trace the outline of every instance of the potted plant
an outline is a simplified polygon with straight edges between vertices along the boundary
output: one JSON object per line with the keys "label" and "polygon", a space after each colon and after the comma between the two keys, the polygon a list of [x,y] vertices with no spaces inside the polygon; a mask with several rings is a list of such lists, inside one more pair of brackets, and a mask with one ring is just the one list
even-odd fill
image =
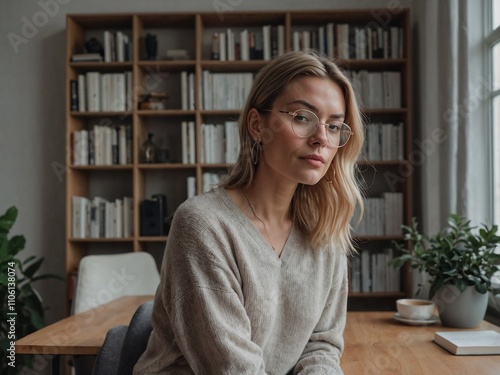
{"label": "potted plant", "polygon": [[[500,268],[500,254],[495,251],[500,241],[496,225],[489,226],[482,223],[480,227],[472,227],[469,220],[453,213],[448,219],[448,225],[438,233],[428,236],[419,232],[416,218],[412,219],[411,226],[403,226],[404,234],[404,242],[395,244],[401,255],[394,258],[391,262],[394,267],[400,267],[408,263],[415,270],[427,272],[430,285],[429,296],[437,305],[441,321],[444,325],[465,328],[476,327],[484,317],[487,308],[488,298],[488,292],[492,291],[491,278]],[[421,289],[422,285],[418,285],[417,296]]]}
{"label": "potted plant", "polygon": [[24,236],[16,235],[9,238],[8,235],[16,220],[18,212],[17,207],[11,207],[0,218],[0,299],[2,303],[1,309],[3,318],[0,322],[0,347],[2,352],[2,357],[0,369],[0,374],[17,374],[20,368],[24,366],[31,367],[32,356],[15,356],[13,342],[18,339],[41,328],[45,325],[44,318],[44,310],[41,297],[33,286],[34,281],[50,278],[63,279],[59,276],[47,274],[41,275],[37,274],[44,259],[31,256],[22,261],[18,257],[18,253],[24,248],[26,241]]}

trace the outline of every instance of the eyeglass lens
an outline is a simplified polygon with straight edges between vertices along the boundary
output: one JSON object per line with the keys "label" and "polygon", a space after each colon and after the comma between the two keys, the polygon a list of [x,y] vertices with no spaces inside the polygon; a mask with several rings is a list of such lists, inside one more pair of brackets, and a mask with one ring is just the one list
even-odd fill
{"label": "eyeglass lens", "polygon": [[[292,118],[292,129],[299,137],[309,137],[315,132],[319,124],[319,119],[314,113],[307,110],[297,110]],[[326,124],[326,131],[328,142],[335,147],[341,147],[346,144],[350,137],[351,131],[347,125],[341,122],[334,122]]]}

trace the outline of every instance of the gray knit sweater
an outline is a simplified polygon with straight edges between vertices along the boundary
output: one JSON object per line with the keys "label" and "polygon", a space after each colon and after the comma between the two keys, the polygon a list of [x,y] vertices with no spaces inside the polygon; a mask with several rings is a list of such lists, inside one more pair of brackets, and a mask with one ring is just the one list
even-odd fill
{"label": "gray knit sweater", "polygon": [[344,346],[342,337],[345,324],[347,295],[347,264],[345,255],[328,250],[314,251],[309,247],[305,237],[297,227],[293,227],[280,257],[275,254],[257,229],[232,201],[224,189],[217,189],[186,201],[178,208],[173,221],[163,260],[160,285],[156,294],[153,312],[153,331],[146,350],[135,367],[134,374],[211,374],[215,375],[266,374],[284,375],[289,374],[342,374],[340,367],[340,356]]}

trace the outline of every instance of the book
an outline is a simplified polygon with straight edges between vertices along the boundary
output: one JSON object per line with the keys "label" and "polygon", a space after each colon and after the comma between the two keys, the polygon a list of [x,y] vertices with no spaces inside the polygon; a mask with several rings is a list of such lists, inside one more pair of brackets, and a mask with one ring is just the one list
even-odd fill
{"label": "book", "polygon": [[83,54],[76,54],[72,55],[71,60],[73,62],[100,62],[103,60],[101,55],[98,53],[85,53]]}
{"label": "book", "polygon": [[457,331],[435,332],[434,342],[455,355],[500,355],[500,333],[492,330],[481,330],[477,331]]}
{"label": "book", "polygon": [[77,111],[78,109],[78,81],[77,79],[74,79],[70,80],[70,107],[71,111]]}

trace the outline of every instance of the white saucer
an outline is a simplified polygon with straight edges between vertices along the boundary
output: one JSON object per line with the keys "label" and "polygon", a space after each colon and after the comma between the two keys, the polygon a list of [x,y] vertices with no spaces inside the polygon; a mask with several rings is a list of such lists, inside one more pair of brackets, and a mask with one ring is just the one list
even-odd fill
{"label": "white saucer", "polygon": [[412,325],[430,325],[434,324],[439,320],[438,316],[434,315],[429,319],[423,320],[414,319],[410,319],[402,317],[399,313],[395,313],[393,317],[393,319],[397,320],[397,321]]}

